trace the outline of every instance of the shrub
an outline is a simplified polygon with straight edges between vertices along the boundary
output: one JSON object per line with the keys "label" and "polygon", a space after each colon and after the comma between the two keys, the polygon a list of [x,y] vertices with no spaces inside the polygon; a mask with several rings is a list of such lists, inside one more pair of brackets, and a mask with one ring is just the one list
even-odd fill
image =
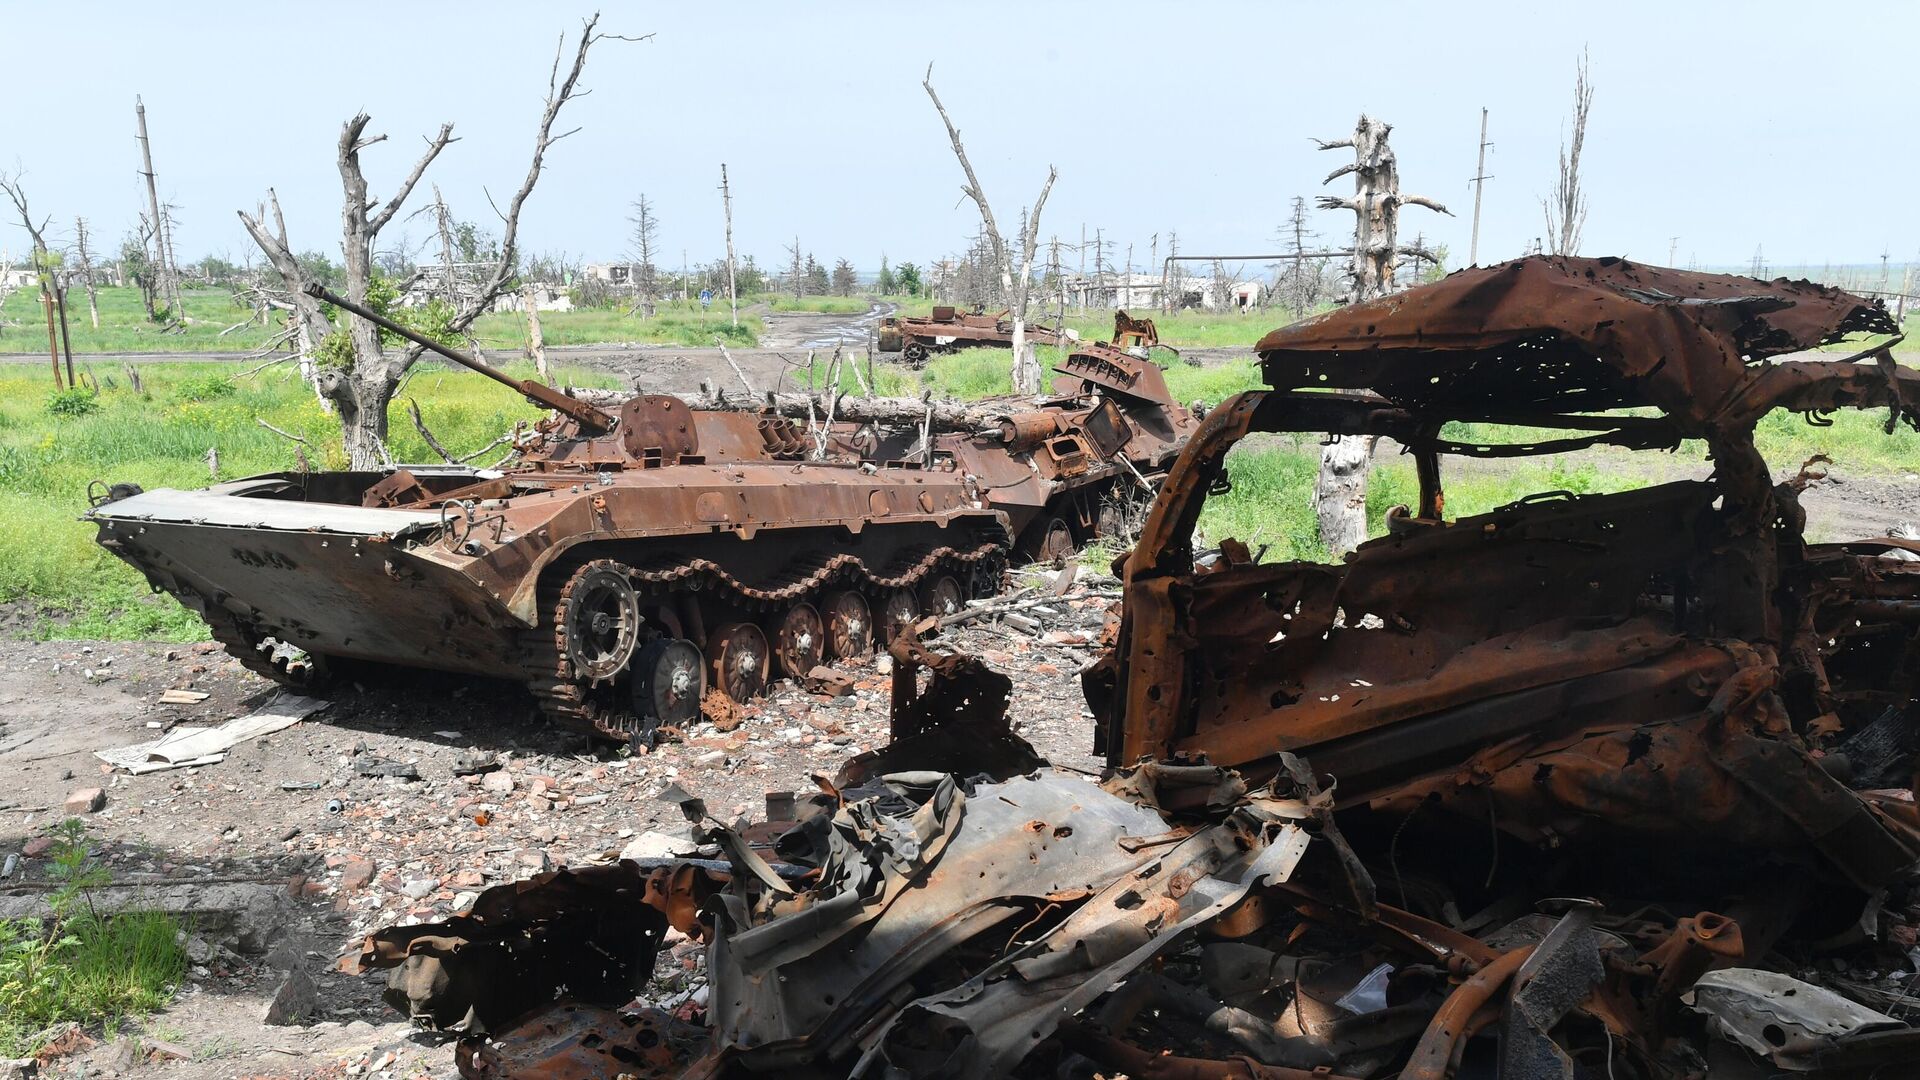
{"label": "shrub", "polygon": [[96,412],[100,406],[96,393],[88,388],[76,386],[49,392],[45,406],[47,413],[61,417],[83,417]]}
{"label": "shrub", "polygon": [[227,377],[217,374],[213,374],[188,380],[180,384],[176,391],[176,397],[183,401],[205,402],[232,396],[236,390],[235,384]]}

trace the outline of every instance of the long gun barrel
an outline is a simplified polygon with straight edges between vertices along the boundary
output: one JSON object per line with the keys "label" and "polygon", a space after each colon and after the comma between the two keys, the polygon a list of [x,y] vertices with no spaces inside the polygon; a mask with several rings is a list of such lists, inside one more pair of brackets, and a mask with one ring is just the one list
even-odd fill
{"label": "long gun barrel", "polygon": [[615,425],[614,417],[597,408],[534,380],[516,380],[483,362],[422,335],[364,306],[343,298],[318,283],[309,283],[303,290],[307,295],[336,306],[467,368],[516,390],[532,403],[555,410],[575,420],[584,429],[599,432],[611,431]]}

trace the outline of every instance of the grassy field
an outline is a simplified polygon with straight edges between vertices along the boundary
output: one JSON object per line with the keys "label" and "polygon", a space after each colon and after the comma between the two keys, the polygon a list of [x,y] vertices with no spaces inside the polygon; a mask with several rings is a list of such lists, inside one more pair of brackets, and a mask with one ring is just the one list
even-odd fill
{"label": "grassy field", "polygon": [[[0,366],[0,566],[0,604],[27,600],[35,611],[19,629],[32,636],[188,640],[204,637],[204,625],[169,598],[152,596],[137,573],[93,543],[94,528],[80,522],[88,481],[135,482],[147,487],[201,487],[214,480],[296,467],[295,445],[260,426],[256,418],[310,440],[315,467],[342,467],[336,419],[321,412],[313,396],[289,369],[277,368],[237,381],[231,364],[153,364],[142,371],[144,391],[134,391],[121,375],[110,375],[92,415],[56,418],[46,412],[47,378],[36,367]],[[427,426],[456,455],[478,450],[521,419],[536,419],[539,411],[477,375],[423,363],[401,393],[418,401]],[[390,449],[402,461],[435,461],[396,401]],[[567,384],[613,388],[620,380],[604,373],[561,369],[556,376]],[[219,472],[211,475],[206,459],[209,449],[218,450]],[[506,365],[518,377],[532,376],[530,364]]]}
{"label": "grassy field", "polygon": [[[724,301],[703,312],[697,301],[658,303],[653,316],[629,315],[625,305],[608,308],[584,308],[540,313],[542,336],[546,345],[574,345],[638,343],[712,346],[716,334],[732,347],[749,347],[757,344],[760,320],[743,315],[736,327]],[[474,334],[483,349],[524,356],[528,340],[526,316],[518,312],[498,312],[481,316],[474,325]]]}
{"label": "grassy field", "polygon": [[[230,326],[250,320],[250,310],[236,305],[226,289],[182,289],[182,304],[189,322],[180,330],[167,332],[147,320],[137,288],[99,288],[97,292],[102,326],[97,330],[91,325],[84,288],[71,287],[67,298],[69,334],[75,354],[103,352],[181,352],[246,351],[258,347],[274,337],[274,330],[248,325],[221,336]],[[48,347],[44,313],[37,290],[21,289],[9,294],[0,310],[0,353],[47,353]]]}

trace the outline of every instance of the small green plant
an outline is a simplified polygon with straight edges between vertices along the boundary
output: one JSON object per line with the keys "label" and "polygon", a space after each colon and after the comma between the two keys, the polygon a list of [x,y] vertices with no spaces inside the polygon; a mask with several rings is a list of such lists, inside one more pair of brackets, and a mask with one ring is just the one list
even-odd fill
{"label": "small green plant", "polygon": [[70,818],[54,830],[49,869],[57,886],[48,899],[49,917],[0,920],[0,1056],[19,1056],[34,1051],[33,1035],[55,1024],[70,1021],[116,1027],[122,1019],[152,1011],[169,1001],[187,965],[178,922],[166,913],[134,911],[101,914],[93,904],[92,892],[109,881],[109,873],[91,860],[84,823]]}
{"label": "small green plant", "polygon": [[207,402],[232,396],[237,391],[233,381],[225,376],[214,374],[187,380],[178,385],[175,396],[182,401]]}
{"label": "small green plant", "polygon": [[97,394],[89,388],[77,386],[48,392],[45,407],[49,414],[59,417],[84,417],[97,411],[100,406]]}

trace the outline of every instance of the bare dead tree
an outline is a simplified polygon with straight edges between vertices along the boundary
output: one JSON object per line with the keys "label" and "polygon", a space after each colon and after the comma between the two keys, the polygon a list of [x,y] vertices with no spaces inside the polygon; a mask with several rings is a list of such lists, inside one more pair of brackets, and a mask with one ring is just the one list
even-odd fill
{"label": "bare dead tree", "polygon": [[[1324,209],[1346,209],[1356,216],[1352,271],[1352,300],[1363,303],[1392,293],[1396,262],[1403,250],[1397,242],[1398,216],[1401,205],[1416,205],[1451,215],[1443,205],[1427,198],[1401,194],[1396,160],[1387,140],[1392,126],[1361,115],[1351,138],[1319,143],[1319,149],[1353,148],[1355,159],[1330,173],[1324,183],[1352,174],[1356,189],[1352,199],[1321,195],[1317,204]],[[1375,441],[1373,436],[1331,437],[1324,448],[1314,492],[1321,542],[1336,557],[1354,549],[1365,539],[1367,473]]]}
{"label": "bare dead tree", "polygon": [[642,193],[635,201],[629,220],[632,226],[631,239],[635,264],[633,282],[636,293],[634,309],[640,311],[644,317],[651,317],[655,311],[655,299],[658,289],[658,273],[655,262],[657,244],[658,222],[646,195]]}
{"label": "bare dead tree", "polygon": [[87,224],[84,218],[76,218],[76,242],[79,267],[88,300],[91,325],[95,330],[99,329],[100,323],[92,254],[89,249]]}
{"label": "bare dead tree", "polygon": [[1589,76],[1589,59],[1584,49],[1577,67],[1571,140],[1562,144],[1558,161],[1558,178],[1551,201],[1542,200],[1547,227],[1548,250],[1555,255],[1577,255],[1587,209],[1587,199],[1581,184],[1580,170],[1585,130],[1594,93]]}
{"label": "bare dead tree", "polygon": [[55,258],[45,241],[45,230],[52,217],[43,217],[36,223],[29,206],[28,197],[18,174],[11,176],[0,174],[0,193],[4,193],[13,204],[20,223],[30,236],[32,247],[32,264],[37,273],[42,299],[48,319],[49,345],[55,389],[60,391],[73,382],[73,367],[70,348],[66,359],[67,373],[63,382],[60,365],[60,350],[54,338],[53,317],[57,307],[61,312],[61,320],[64,325],[64,308],[60,306],[60,286]]}
{"label": "bare dead tree", "polygon": [[931,83],[931,62],[922,83],[947,130],[952,147],[966,178],[963,193],[974,202],[980,213],[1002,284],[1002,291],[1013,322],[1012,333],[1013,364],[1012,383],[1016,393],[1029,394],[1040,392],[1043,377],[1039,363],[1026,339],[1026,324],[1033,266],[1037,250],[1037,237],[1042,211],[1051,188],[1057,177],[1056,169],[1049,164],[1048,175],[1031,210],[1026,212],[1022,233],[1018,240],[1022,263],[1016,268],[1013,254],[998,227],[986,196],[970,163],[960,136]]}
{"label": "bare dead tree", "polygon": [[804,296],[805,286],[805,278],[801,245],[797,235],[792,245],[786,249],[790,257],[788,273],[788,282],[796,300],[800,300]]}
{"label": "bare dead tree", "polygon": [[460,298],[456,275],[454,251],[455,247],[452,231],[452,220],[437,183],[432,186],[434,197],[434,211],[436,230],[440,243],[442,274],[443,278],[441,285],[444,300],[451,306],[457,306]]}
{"label": "bare dead tree", "polygon": [[[376,327],[350,316],[343,329],[333,330],[310,299],[296,302],[317,340],[332,332],[350,336],[344,365],[319,367],[315,386],[338,408],[344,447],[353,469],[377,468],[385,458],[389,403],[404,377],[424,352],[417,344],[392,357],[384,353]],[[578,86],[591,47],[602,39],[645,40],[597,32],[597,15],[585,20],[570,65],[562,68],[567,39],[563,33],[552,65],[544,108],[538,124],[528,172],[500,214],[503,224],[499,251],[492,267],[457,307],[446,327],[449,333],[462,334],[508,290],[518,263],[518,229],[523,209],[540,176],[546,152],[579,128],[555,133],[554,124],[567,102],[588,92]],[[365,304],[373,269],[372,246],[381,229],[392,221],[426,170],[453,139],[451,122],[443,125],[386,203],[370,198],[360,154],[387,136],[365,134],[370,117],[362,112],[344,123],[338,143],[337,163],[345,195],[342,217],[346,296]],[[283,227],[270,232],[261,221],[241,211],[242,222],[285,281],[289,294],[298,297],[307,279],[286,239]]]}
{"label": "bare dead tree", "polygon": [[[726,275],[732,325],[738,326],[738,310],[736,281],[735,252],[732,233],[731,198],[726,166],[723,162],[721,166],[723,205],[725,216],[725,237],[727,254]],[[753,265],[749,257],[749,266]]]}

